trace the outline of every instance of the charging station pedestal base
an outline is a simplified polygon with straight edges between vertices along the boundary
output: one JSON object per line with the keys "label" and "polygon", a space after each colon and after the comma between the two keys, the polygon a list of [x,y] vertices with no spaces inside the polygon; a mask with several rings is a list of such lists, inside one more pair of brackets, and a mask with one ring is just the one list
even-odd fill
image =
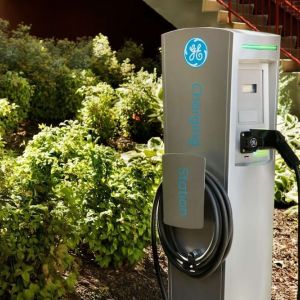
{"label": "charging station pedestal base", "polygon": [[[271,149],[248,154],[240,154],[240,133],[251,128],[268,129],[275,129],[280,37],[272,34],[227,29],[207,28],[190,28],[167,33],[162,36],[164,99],[165,121],[164,125],[165,137],[165,154],[205,157],[207,170],[216,176],[225,188],[231,203],[234,229],[231,249],[225,262],[211,275],[203,279],[190,277],[169,264],[169,286],[168,291],[170,300],[269,300],[271,296],[273,198],[274,188],[274,155]],[[204,208],[191,209],[196,205],[182,196],[182,181],[178,180],[178,185],[173,187],[177,191],[171,199],[164,199],[172,209],[164,209],[165,223],[174,226],[176,238],[186,251],[191,251],[196,248],[205,250],[209,245],[213,234],[214,226],[211,204],[204,200]],[[183,219],[192,216],[197,219],[197,214],[204,215],[203,225],[181,225],[190,223]],[[185,187],[187,196],[189,192],[188,180]],[[184,164],[177,168],[187,168]],[[174,212],[179,217],[173,218]]]}

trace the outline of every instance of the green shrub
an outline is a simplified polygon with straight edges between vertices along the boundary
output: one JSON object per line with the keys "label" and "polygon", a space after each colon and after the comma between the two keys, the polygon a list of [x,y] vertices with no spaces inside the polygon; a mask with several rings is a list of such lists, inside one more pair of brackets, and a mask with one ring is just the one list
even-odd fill
{"label": "green shrub", "polygon": [[119,63],[116,56],[116,51],[112,51],[107,37],[102,34],[98,34],[92,41],[93,49],[93,53],[92,64],[91,68],[101,81],[107,82],[114,87],[116,87],[125,80],[131,75],[134,67],[133,65],[129,64],[128,60],[124,60],[123,62]]}
{"label": "green shrub", "polygon": [[100,83],[95,86],[84,86],[78,91],[84,98],[82,103],[82,107],[79,113],[78,117],[83,123],[86,126],[96,135],[100,142],[107,144],[109,140],[113,138],[116,131],[116,118],[114,110],[114,106],[116,102],[116,95],[114,90],[111,86],[106,83]]}
{"label": "green shrub", "polygon": [[12,104],[6,99],[0,99],[0,135],[5,135],[6,131],[15,127],[17,123],[19,118],[18,113],[17,111],[18,107],[16,104],[12,103]]}
{"label": "green shrub", "polygon": [[35,92],[32,99],[31,114],[31,119],[42,121],[62,121],[74,117],[81,105],[82,97],[77,92],[78,89],[84,85],[94,84],[96,80],[93,74],[89,71],[71,70],[64,65],[56,66],[47,65],[43,72],[37,72],[33,75],[32,80],[36,85]]}
{"label": "green shrub", "polygon": [[290,112],[291,107],[292,103],[292,98],[291,98],[289,89],[289,85],[293,80],[295,75],[294,75],[290,73],[284,73],[281,68],[279,76],[278,98],[278,114],[283,117],[284,117],[285,114]]}
{"label": "green shrub", "polygon": [[[10,71],[7,75],[7,80],[2,84],[7,85],[10,81],[22,90],[17,92],[23,96],[20,98],[11,93],[12,99],[5,95],[0,96],[15,102],[20,99],[18,104],[25,117],[29,106],[25,99],[25,94],[24,90],[25,84],[23,77],[34,87],[29,114],[30,118],[38,121],[49,122],[57,122],[74,117],[80,106],[82,99],[77,91],[81,86],[95,85],[95,76],[100,81],[106,82],[114,88],[130,80],[132,84],[141,89],[144,71],[135,77],[133,71],[135,66],[131,64],[126,56],[136,63],[138,68],[142,66],[152,69],[150,60],[143,57],[143,51],[142,46],[138,46],[133,42],[127,42],[119,53],[112,50],[107,37],[101,34],[92,39],[85,38],[74,41],[49,39],[42,40],[30,35],[30,26],[19,25],[16,30],[11,30],[8,23],[1,19],[0,24],[0,74]],[[159,130],[154,120],[150,120],[151,125],[147,126],[147,117],[138,124],[130,117],[131,126],[133,136],[135,131],[142,131],[144,127],[153,127],[152,130],[155,136]],[[152,136],[149,132],[149,128],[145,128],[145,133],[141,132],[141,141],[145,141]],[[148,110],[153,112],[154,102]],[[144,75],[144,79],[150,79],[150,75]],[[152,84],[156,84],[156,74]]]}
{"label": "green shrub", "polygon": [[6,175],[1,194],[6,196],[1,202],[0,233],[0,263],[1,267],[0,278],[0,294],[2,298],[31,299],[58,299],[65,291],[74,286],[76,275],[76,267],[73,256],[69,254],[69,249],[74,249],[81,236],[80,223],[82,212],[81,207],[82,201],[80,188],[76,190],[80,195],[72,194],[68,189],[68,183],[82,186],[90,184],[87,171],[81,175],[87,180],[80,185],[76,177],[66,170],[73,170],[81,164],[81,171],[83,171],[86,165],[85,155],[92,143],[86,141],[86,129],[75,123],[57,128],[45,127],[29,144],[24,153],[10,169]]}
{"label": "green shrub", "polygon": [[[286,138],[288,142],[292,147],[298,157],[300,157],[300,123],[296,116],[291,115],[290,112],[292,101],[288,87],[293,78],[294,75],[287,74],[280,70],[280,75],[278,97],[278,105],[277,128]],[[295,205],[298,201],[297,194],[297,187],[294,173],[287,166],[279,154],[277,154],[275,164],[275,202],[280,205],[289,206]]]}
{"label": "green shrub", "polygon": [[[93,53],[92,42],[90,38],[78,38],[76,42],[75,41],[74,46],[70,52],[69,53],[67,60],[67,64],[69,68],[74,69],[90,69],[92,64],[92,59]],[[57,45],[59,48],[61,41],[60,42],[59,40]]]}
{"label": "green shrub", "polygon": [[90,209],[86,217],[86,232],[84,240],[88,243],[89,247],[94,253],[97,261],[102,267],[106,267],[111,264],[118,266],[125,263],[134,264],[143,257],[143,250],[150,241],[150,218],[154,193],[161,180],[162,173],[161,168],[161,157],[163,150],[162,141],[158,138],[152,138],[147,145],[139,145],[136,150],[128,152],[122,154],[122,159],[116,163],[113,172],[109,177],[107,183],[110,193],[109,200],[96,209]]}
{"label": "green shrub", "polygon": [[[88,246],[91,252],[95,254],[96,260],[100,265],[104,267],[110,264],[117,265],[127,262],[132,263],[136,262],[143,254],[143,249],[150,239],[149,228],[150,214],[155,187],[160,179],[160,167],[159,160],[153,158],[158,150],[148,147],[130,160],[125,160],[116,152],[110,148],[99,145],[92,141],[85,127],[77,123],[70,123],[57,128],[46,127],[37,135],[29,146],[34,153],[41,151],[45,156],[44,160],[56,160],[51,169],[53,180],[52,191],[56,197],[77,213],[76,232]],[[48,183],[42,186],[46,187],[52,186]],[[43,193],[40,197],[44,199],[46,197]]]}
{"label": "green shrub", "polygon": [[159,96],[161,91],[161,79],[158,79],[156,73],[151,74],[145,71],[140,71],[132,76],[127,82],[123,84],[117,89],[117,93],[120,99],[117,104],[117,108],[119,116],[120,125],[124,135],[130,137],[134,140],[140,143],[145,142],[154,136],[162,136],[162,100]]}
{"label": "green shrub", "polygon": [[68,252],[68,245],[70,237],[70,227],[64,219],[68,217],[69,211],[61,202],[50,201],[46,204],[33,204],[29,203],[23,204],[21,200],[1,199],[0,204],[0,263],[1,267],[0,278],[0,297],[3,299],[57,299],[64,294],[66,290],[73,286],[75,282],[75,273],[69,273],[72,269],[73,258]]}
{"label": "green shrub", "polygon": [[[155,139],[146,146],[138,148],[134,155],[126,153],[122,156],[112,149],[96,143],[89,134],[88,128],[78,122],[67,122],[58,127],[43,126],[41,132],[33,138],[26,148],[23,155],[16,160],[1,161],[0,176],[0,262],[1,267],[0,278],[0,297],[16,299],[57,299],[75,284],[76,276],[76,265],[68,250],[75,250],[79,243],[86,244],[90,252],[94,254],[97,262],[103,267],[135,262],[142,257],[144,248],[150,241],[150,215],[153,195],[161,177],[160,154],[160,140]],[[8,167],[11,172],[6,172]]]}
{"label": "green shrub", "polygon": [[27,116],[30,108],[30,100],[33,93],[33,90],[28,81],[17,73],[9,71],[3,75],[0,75],[0,98],[7,98],[10,103],[14,103],[16,108],[16,112],[18,116],[18,121],[24,120]]}
{"label": "green shrub", "polygon": [[0,199],[6,199],[9,197],[10,191],[10,186],[7,185],[7,180],[8,174],[10,174],[12,169],[15,164],[16,156],[14,152],[5,150],[4,152],[3,148],[1,152],[1,145],[0,147]]}
{"label": "green shrub", "polygon": [[131,40],[126,40],[122,48],[117,51],[116,54],[117,58],[120,63],[127,59],[134,65],[136,70],[144,69],[145,70],[149,72],[153,72],[155,68],[157,71],[158,69],[158,73],[162,73],[160,71],[161,67],[160,66],[160,62],[157,58],[157,60],[150,58],[145,57],[144,54],[144,48],[142,44],[138,44],[135,42]]}
{"label": "green shrub", "polygon": [[93,51],[92,38],[79,38],[75,41],[71,41],[66,39],[61,40],[57,40],[51,39],[44,40],[44,44],[47,49],[52,57],[57,61],[58,60],[62,62],[71,69],[76,69],[83,70],[90,69],[92,64]]}
{"label": "green shrub", "polygon": [[88,69],[92,70],[100,81],[107,82],[115,87],[125,80],[132,72],[134,66],[128,63],[128,60],[125,56],[123,60],[118,61],[116,56],[117,52],[112,50],[107,37],[102,34],[99,34],[93,38],[80,38],[75,41],[63,40],[57,40],[49,39],[44,41],[43,43],[45,47],[55,61],[59,61],[59,63],[64,65],[71,69],[87,70]]}
{"label": "green shrub", "polygon": [[5,144],[5,139],[7,135],[10,131],[16,127],[19,120],[18,111],[17,113],[18,106],[13,103],[11,105],[7,99],[0,99],[0,160],[3,153]]}
{"label": "green shrub", "polygon": [[10,172],[6,173],[2,187],[0,202],[0,263],[1,267],[0,278],[0,296],[5,299],[57,299],[64,294],[66,290],[74,286],[76,275],[74,258],[67,250],[73,249],[79,240],[75,221],[78,216],[73,206],[59,198],[53,191],[59,179],[53,172],[57,159],[43,148],[38,149],[30,144],[26,149],[24,153],[14,164],[10,164]]}
{"label": "green shrub", "polygon": [[[68,53],[71,52],[72,47],[68,50],[66,54],[62,55],[63,50],[58,48],[56,54],[54,50],[57,47],[54,40],[49,40],[43,41],[29,34],[30,27],[21,25],[14,31],[10,30],[7,24],[2,22],[0,28],[0,64],[4,70],[8,69],[22,74],[34,88],[30,109],[30,118],[40,121],[62,121],[68,118],[74,117],[81,104],[81,98],[79,94],[76,94],[77,89],[84,85],[88,85],[91,82],[95,83],[95,75],[90,71],[83,71],[79,69],[72,69],[68,66],[69,58]],[[12,81],[11,85],[25,86],[19,77],[18,82],[15,73],[9,73],[11,78],[7,77],[5,84],[9,84]],[[16,93],[24,95],[24,89]],[[24,98],[19,98],[22,103],[17,103],[23,105]],[[28,110],[28,107],[24,107],[24,113]],[[14,94],[11,91],[11,95],[16,98]],[[20,111],[23,106],[20,105]]]}
{"label": "green shrub", "polygon": [[[276,159],[275,186],[275,201],[279,204],[290,205],[288,206],[297,204],[298,200],[297,195],[297,187],[294,172],[290,170],[283,160],[280,155],[276,155]],[[285,136],[287,141],[292,147],[298,157],[300,157],[300,124],[298,118],[288,113],[286,113],[284,117],[278,116],[277,126],[279,131]]]}

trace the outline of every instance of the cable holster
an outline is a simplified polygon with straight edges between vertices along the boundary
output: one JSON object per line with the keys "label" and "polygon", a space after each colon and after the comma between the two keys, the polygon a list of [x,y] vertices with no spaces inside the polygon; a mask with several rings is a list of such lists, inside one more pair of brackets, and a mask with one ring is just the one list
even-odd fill
{"label": "cable holster", "polygon": [[300,164],[300,161],[296,155],[286,141],[285,138],[279,131],[275,130],[253,129],[248,130],[250,131],[241,132],[240,141],[240,149],[241,153],[251,153],[256,151],[260,149],[276,149],[290,168],[295,170]]}

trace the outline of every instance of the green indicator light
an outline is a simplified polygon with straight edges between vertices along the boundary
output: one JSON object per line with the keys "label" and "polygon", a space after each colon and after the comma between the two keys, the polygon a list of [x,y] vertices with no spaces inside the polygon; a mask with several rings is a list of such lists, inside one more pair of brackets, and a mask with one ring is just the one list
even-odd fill
{"label": "green indicator light", "polygon": [[257,151],[253,153],[254,157],[260,158],[263,157],[268,157],[269,155],[269,150],[257,150]]}
{"label": "green indicator light", "polygon": [[243,44],[242,47],[243,49],[258,50],[263,50],[276,51],[278,49],[277,45],[267,45],[251,44]]}

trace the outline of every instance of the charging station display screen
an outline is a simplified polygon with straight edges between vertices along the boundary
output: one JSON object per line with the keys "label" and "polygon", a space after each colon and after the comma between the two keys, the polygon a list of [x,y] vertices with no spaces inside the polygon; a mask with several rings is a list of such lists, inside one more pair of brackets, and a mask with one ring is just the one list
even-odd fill
{"label": "charging station display screen", "polygon": [[257,93],[257,84],[243,84],[242,87],[242,92],[245,93]]}

